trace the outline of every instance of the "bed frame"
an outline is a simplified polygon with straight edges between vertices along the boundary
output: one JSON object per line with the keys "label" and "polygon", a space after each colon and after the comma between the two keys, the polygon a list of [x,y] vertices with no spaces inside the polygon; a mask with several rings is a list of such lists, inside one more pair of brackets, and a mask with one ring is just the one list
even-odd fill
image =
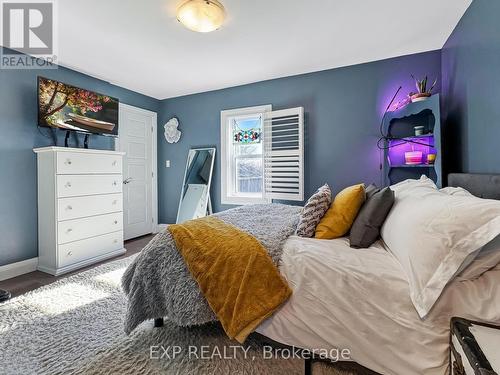
{"label": "bed frame", "polygon": [[[481,174],[459,173],[450,173],[448,176],[448,186],[453,187],[460,187],[465,189],[474,195],[481,198],[500,200],[500,174]],[[378,374],[354,362],[334,362],[337,364],[351,366],[356,366],[358,373],[365,375]],[[304,375],[312,375],[312,365],[313,361],[318,361],[333,362],[326,359],[313,357],[315,358],[305,359]],[[264,342],[278,348],[290,348],[290,346],[280,343],[258,333],[255,332],[251,335],[257,335]],[[161,327],[165,324],[163,318],[156,318],[154,321],[154,327]]]}
{"label": "bed frame", "polygon": [[481,198],[500,200],[500,174],[481,174],[459,173],[452,173],[448,175],[448,186],[457,187],[461,187],[467,190],[472,194]]}

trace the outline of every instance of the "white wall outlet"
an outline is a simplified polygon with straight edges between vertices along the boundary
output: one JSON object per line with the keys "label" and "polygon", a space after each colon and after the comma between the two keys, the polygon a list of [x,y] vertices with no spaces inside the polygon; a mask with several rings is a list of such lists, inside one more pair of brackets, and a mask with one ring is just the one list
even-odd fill
{"label": "white wall outlet", "polygon": [[170,160],[166,160],[165,162],[165,166],[166,168],[170,168]]}

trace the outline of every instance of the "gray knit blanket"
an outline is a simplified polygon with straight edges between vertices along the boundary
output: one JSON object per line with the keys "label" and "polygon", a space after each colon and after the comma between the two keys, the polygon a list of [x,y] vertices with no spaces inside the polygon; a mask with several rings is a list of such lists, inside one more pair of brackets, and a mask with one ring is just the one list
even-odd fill
{"label": "gray knit blanket", "polygon": [[[175,242],[169,231],[165,230],[154,237],[148,245],[143,249],[129,266],[122,277],[122,286],[128,300],[125,321],[125,332],[128,334],[144,321],[163,317],[180,326],[189,326],[198,325],[218,320],[190,274],[181,255],[176,249]],[[277,267],[281,259],[284,243],[288,237],[292,235],[296,228],[301,207],[278,204],[264,204],[239,207],[215,214],[217,218],[253,236],[265,247]]]}

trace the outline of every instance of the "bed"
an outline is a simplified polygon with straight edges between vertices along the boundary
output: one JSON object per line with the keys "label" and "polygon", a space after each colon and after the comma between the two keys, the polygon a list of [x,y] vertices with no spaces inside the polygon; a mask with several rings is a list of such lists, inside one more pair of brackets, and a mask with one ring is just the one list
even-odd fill
{"label": "bed", "polygon": [[420,319],[409,297],[408,284],[396,260],[385,250],[380,242],[369,249],[350,249],[347,239],[319,240],[291,237],[286,244],[280,269],[293,290],[292,296],[281,309],[257,328],[257,332],[275,341],[291,346],[309,349],[350,349],[351,359],[364,366],[383,374],[447,374],[450,317],[459,316],[469,319],[500,323],[500,265],[486,273],[478,279],[470,282],[455,282],[448,287],[427,319]]}
{"label": "bed", "polygon": [[[269,318],[261,323],[254,331],[279,343],[305,349],[349,349],[350,359],[366,367],[383,374],[417,374],[444,375],[448,372],[449,326],[451,317],[458,316],[472,320],[500,324],[500,264],[474,280],[461,281],[457,279],[448,285],[426,318],[421,319],[410,298],[409,284],[400,264],[387,250],[381,240],[368,249],[353,249],[346,238],[331,240],[309,239],[291,236],[285,242],[279,270],[293,291],[291,297]],[[480,197],[500,199],[500,176],[490,175],[450,174],[449,185],[461,187]],[[156,319],[157,325],[161,325],[161,319]]]}
{"label": "bed", "polygon": [[[492,323],[500,323],[500,264],[475,280],[453,282],[446,289],[426,319],[420,319],[409,297],[408,283],[398,263],[379,241],[368,249],[351,249],[346,238],[331,240],[308,239],[292,236],[285,244],[280,270],[293,290],[292,296],[281,309],[257,328],[257,332],[275,341],[291,346],[310,349],[333,348],[350,350],[352,360],[379,373],[388,374],[448,374],[449,326],[451,317],[455,316]],[[500,199],[500,175],[449,174],[449,186],[461,187],[482,198]]]}

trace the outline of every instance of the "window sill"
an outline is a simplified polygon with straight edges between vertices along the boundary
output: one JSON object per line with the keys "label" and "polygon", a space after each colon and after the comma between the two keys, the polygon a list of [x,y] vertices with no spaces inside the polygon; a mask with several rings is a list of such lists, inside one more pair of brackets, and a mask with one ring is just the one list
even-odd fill
{"label": "window sill", "polygon": [[260,198],[248,197],[225,197],[221,199],[221,204],[228,205],[241,205],[260,204],[271,203],[271,199],[264,198],[258,197]]}

